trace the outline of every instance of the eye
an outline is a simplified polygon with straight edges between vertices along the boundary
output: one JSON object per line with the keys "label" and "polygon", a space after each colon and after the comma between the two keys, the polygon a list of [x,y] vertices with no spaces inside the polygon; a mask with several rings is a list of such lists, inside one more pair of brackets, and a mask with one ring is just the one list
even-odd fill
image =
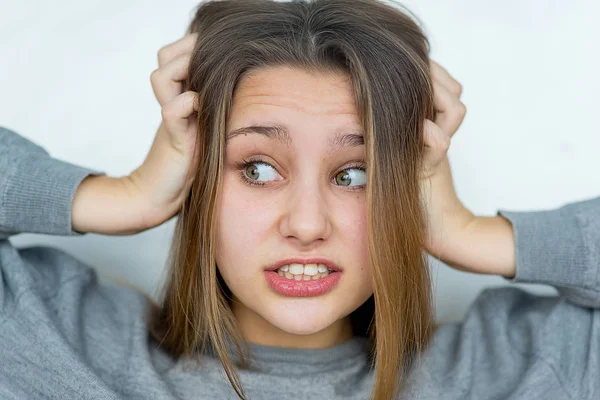
{"label": "eye", "polygon": [[275,169],[275,168],[268,164],[263,162],[253,162],[246,164],[243,171],[246,178],[251,181],[260,182],[264,182],[277,180],[279,175]]}
{"label": "eye", "polygon": [[364,186],[366,183],[366,171],[361,168],[349,168],[339,172],[335,175],[334,180],[337,185],[349,187],[355,187]]}

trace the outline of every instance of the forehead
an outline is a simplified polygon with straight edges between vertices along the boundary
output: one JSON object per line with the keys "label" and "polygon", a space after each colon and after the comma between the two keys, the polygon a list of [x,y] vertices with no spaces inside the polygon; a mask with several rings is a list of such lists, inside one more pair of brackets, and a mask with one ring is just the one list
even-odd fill
{"label": "forehead", "polygon": [[256,112],[271,114],[291,113],[302,114],[308,117],[333,118],[342,119],[358,124],[359,120],[351,81],[348,75],[342,72],[325,71],[313,72],[298,68],[286,66],[276,66],[259,68],[245,75],[240,81],[234,94],[231,113],[232,122],[241,118],[248,117]]}

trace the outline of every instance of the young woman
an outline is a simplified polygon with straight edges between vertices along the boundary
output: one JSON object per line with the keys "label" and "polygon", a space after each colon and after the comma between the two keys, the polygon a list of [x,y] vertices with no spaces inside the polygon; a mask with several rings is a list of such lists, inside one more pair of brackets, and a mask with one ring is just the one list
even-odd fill
{"label": "young woman", "polygon": [[[255,0],[203,3],[191,24],[189,36],[159,51],[159,69],[151,76],[156,95],[163,106],[163,122],[145,162],[129,176],[114,178],[53,159],[41,148],[10,131],[0,129],[0,393],[3,398],[175,398],[326,399],[343,398],[496,399],[589,399],[600,396],[600,286],[598,269],[599,199],[544,213],[505,213],[493,218],[474,217],[456,198],[445,152],[464,115],[459,84],[428,59],[426,39],[413,20],[394,8],[370,0],[339,0],[279,3]],[[99,285],[93,270],[62,251],[46,248],[15,249],[7,238],[17,232],[132,234],[158,225],[176,215],[178,220],[163,300],[158,306],[131,288]],[[455,267],[478,273],[498,274],[510,281],[548,283],[557,287],[562,297],[538,297],[516,288],[488,289],[479,296],[463,322],[433,328],[430,284],[424,249]]]}

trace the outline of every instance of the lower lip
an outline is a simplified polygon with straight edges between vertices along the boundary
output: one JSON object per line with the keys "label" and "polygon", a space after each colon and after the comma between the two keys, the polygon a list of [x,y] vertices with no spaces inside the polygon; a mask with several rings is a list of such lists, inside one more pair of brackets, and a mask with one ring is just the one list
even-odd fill
{"label": "lower lip", "polygon": [[307,297],[321,295],[330,291],[338,284],[341,276],[341,272],[333,272],[324,277],[315,280],[305,281],[304,280],[298,281],[284,277],[282,277],[275,271],[265,271],[265,276],[270,287],[282,295],[293,297]]}

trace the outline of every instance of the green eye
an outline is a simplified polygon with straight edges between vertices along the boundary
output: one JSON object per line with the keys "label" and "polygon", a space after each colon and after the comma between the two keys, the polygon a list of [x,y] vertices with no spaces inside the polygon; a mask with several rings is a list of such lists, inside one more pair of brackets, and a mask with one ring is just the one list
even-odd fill
{"label": "green eye", "polygon": [[278,174],[274,167],[266,163],[260,162],[254,162],[247,165],[244,169],[244,174],[249,180],[261,182],[272,181],[278,180]]}
{"label": "green eye", "polygon": [[349,187],[352,186],[362,186],[366,184],[366,171],[359,168],[349,168],[339,172],[335,175],[334,180],[336,185]]}
{"label": "green eye", "polygon": [[251,179],[256,180],[258,179],[259,175],[258,169],[255,164],[252,164],[248,166],[245,171],[247,177]]}
{"label": "green eye", "polygon": [[335,177],[336,184],[340,185],[341,186],[349,186],[351,182],[351,179],[346,170],[339,172]]}

